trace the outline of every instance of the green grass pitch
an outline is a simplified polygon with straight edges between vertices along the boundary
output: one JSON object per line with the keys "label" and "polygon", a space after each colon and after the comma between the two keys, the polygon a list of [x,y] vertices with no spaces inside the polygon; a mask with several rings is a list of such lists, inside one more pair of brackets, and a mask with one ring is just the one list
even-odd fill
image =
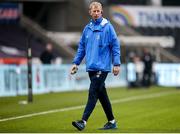
{"label": "green grass pitch", "polygon": [[[98,104],[90,117],[86,127],[83,131],[84,133],[89,132],[96,133],[117,133],[121,132],[125,133],[134,132],[180,132],[180,89],[173,88],[157,87],[152,87],[148,89],[132,89],[120,88],[108,89],[109,96],[111,101],[115,117],[117,121],[118,126],[118,130],[98,130],[98,128],[102,127],[107,121],[104,113],[101,106]],[[86,104],[88,93],[88,91],[78,91],[72,92],[51,93],[40,95],[34,95],[34,99],[32,104],[23,105],[18,102],[27,99],[27,96],[9,97],[0,97],[0,132],[39,132],[46,133],[44,132],[71,133],[75,133],[80,132],[71,125],[72,120],[76,120],[81,118],[84,108],[82,107],[74,107],[77,106],[81,106]],[[54,109],[62,111],[55,111],[51,113],[47,112]],[[12,117],[18,117],[21,116],[21,118],[17,119],[9,119]],[[24,117],[24,115],[28,115],[33,114],[36,114],[29,117]],[[39,115],[35,115],[39,113],[46,112],[46,113]],[[10,120],[3,121],[3,119],[8,119]]]}

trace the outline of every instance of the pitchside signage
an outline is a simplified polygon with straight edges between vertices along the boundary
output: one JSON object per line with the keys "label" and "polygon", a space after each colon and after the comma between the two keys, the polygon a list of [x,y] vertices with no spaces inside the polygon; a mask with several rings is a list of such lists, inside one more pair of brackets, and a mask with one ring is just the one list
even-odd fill
{"label": "pitchside signage", "polygon": [[[85,70],[85,65],[83,65],[79,66],[78,73],[74,75],[73,76],[69,74],[69,71],[71,67],[71,65],[33,65],[32,70],[33,77],[32,78],[33,84],[32,82],[33,93],[35,94],[53,92],[66,91],[88,89],[90,83],[87,72]],[[27,80],[27,66],[5,65],[0,65],[0,96],[13,96],[27,94],[28,89]],[[176,87],[180,86],[180,64],[155,64],[155,70],[157,82],[157,85],[164,86],[169,86]],[[136,81],[136,75],[135,66],[133,63],[129,63],[127,66],[123,65],[121,65],[121,73],[117,76],[115,77],[111,72],[108,76],[106,82],[106,86],[109,87],[113,87],[126,86],[128,82],[131,82]]]}
{"label": "pitchside signage", "polygon": [[137,27],[139,26],[146,27],[150,26],[151,27],[180,27],[180,8],[172,7],[152,7],[148,6],[144,7],[140,6],[112,6],[111,9],[111,14],[115,22],[116,21],[118,24],[123,25],[128,25]]}
{"label": "pitchside signage", "polygon": [[171,64],[165,63],[167,64],[163,63],[165,64],[161,63],[163,64],[158,64],[155,66],[155,70],[157,78],[158,85],[165,86],[173,86],[171,87],[175,86],[180,87],[180,64]]}
{"label": "pitchside signage", "polygon": [[0,3],[0,23],[13,23],[18,21],[20,17],[20,5],[15,3]]}

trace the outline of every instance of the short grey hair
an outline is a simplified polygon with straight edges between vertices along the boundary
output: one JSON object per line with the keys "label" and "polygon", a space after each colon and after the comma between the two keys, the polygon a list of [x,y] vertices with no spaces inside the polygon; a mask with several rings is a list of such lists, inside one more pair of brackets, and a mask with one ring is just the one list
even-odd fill
{"label": "short grey hair", "polygon": [[89,6],[89,10],[91,10],[93,6],[98,7],[96,6],[101,7],[102,10],[102,4],[99,2],[92,2]]}

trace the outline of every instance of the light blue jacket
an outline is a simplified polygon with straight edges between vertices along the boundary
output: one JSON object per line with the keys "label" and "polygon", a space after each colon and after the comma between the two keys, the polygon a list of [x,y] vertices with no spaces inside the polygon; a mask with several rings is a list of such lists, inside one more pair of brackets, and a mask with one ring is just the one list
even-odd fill
{"label": "light blue jacket", "polygon": [[91,20],[89,24],[87,24],[83,31],[79,44],[79,45],[76,56],[75,57],[73,61],[74,64],[79,65],[85,56],[86,66],[86,71],[105,71],[110,72],[111,70],[111,64],[112,62],[114,66],[119,66],[120,64],[120,44],[117,38],[117,36],[114,29],[112,25],[107,19],[103,18],[100,18],[96,20],[97,21]]}

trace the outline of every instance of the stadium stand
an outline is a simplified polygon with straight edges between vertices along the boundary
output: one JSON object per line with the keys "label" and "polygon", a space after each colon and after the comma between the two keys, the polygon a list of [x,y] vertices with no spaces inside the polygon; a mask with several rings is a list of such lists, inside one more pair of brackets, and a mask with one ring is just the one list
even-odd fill
{"label": "stadium stand", "polygon": [[[71,0],[53,0],[50,4],[45,1],[37,1],[39,2],[30,1],[27,3],[22,0],[21,3],[23,7],[23,13],[20,20],[20,25],[16,26],[10,26],[10,28],[4,27],[2,24],[1,27],[2,27],[0,31],[2,35],[6,35],[5,28],[12,29],[11,35],[7,35],[6,37],[1,36],[0,38],[3,38],[0,43],[8,47],[12,47],[10,41],[4,41],[8,39],[7,38],[17,42],[15,48],[19,50],[22,54],[18,57],[26,56],[26,51],[27,47],[26,47],[25,43],[27,43],[27,37],[30,32],[33,36],[32,42],[33,56],[38,57],[40,52],[44,49],[45,45],[44,46],[45,42],[50,42],[55,46],[56,55],[69,60],[73,57],[75,53],[74,49],[77,49],[78,46],[74,47],[74,43],[78,43],[79,32],[87,21],[89,20],[89,15],[84,11],[87,10],[86,4],[84,0],[79,0],[83,4],[78,4],[78,2]],[[123,26],[118,24],[113,20],[111,15],[109,11],[110,11],[111,5],[123,4],[124,5],[149,5],[151,4],[150,0],[146,1],[141,0],[135,1],[130,0],[124,1],[115,1],[101,0],[105,6],[104,11],[104,16],[107,16],[111,21],[115,27],[116,31],[117,31],[118,35],[129,36],[141,36],[139,35],[148,36],[173,36],[175,40],[175,47],[167,49],[161,48],[161,52],[167,57],[168,61],[178,61],[179,54],[178,52],[180,49],[179,42],[180,42],[178,37],[179,33],[179,28],[172,28],[164,27],[166,28],[155,27],[157,28],[149,27],[143,27]],[[71,32],[68,37],[67,33],[63,33],[64,31],[68,32],[70,31],[74,32],[75,36],[71,38],[76,38],[76,42],[75,42],[71,45],[67,45],[58,35],[65,35],[67,41],[72,34]],[[1,55],[8,56],[8,55],[1,51]],[[31,13],[30,7],[34,7],[34,9]],[[167,1],[162,4],[167,5]],[[61,15],[55,14],[56,11]],[[123,51],[127,48],[122,48]],[[63,6],[63,8],[59,8]],[[124,46],[124,42],[122,47]]]}
{"label": "stadium stand", "polygon": [[[19,58],[26,58],[27,54],[27,43],[29,36],[30,33],[25,29],[21,26],[16,24],[12,25],[7,24],[3,25],[0,25],[0,57],[3,58],[12,58],[10,59]],[[41,41],[43,40],[34,36],[33,36],[31,37],[30,38],[30,42],[32,50],[32,56],[35,57],[39,57],[41,53],[45,48],[45,44],[44,41]],[[59,51],[55,50],[54,49],[54,53],[56,56],[60,56],[61,55]],[[12,59],[11,61],[13,61]]]}
{"label": "stadium stand", "polygon": [[180,52],[179,54],[180,48],[180,44],[179,46],[180,42],[179,36],[180,34],[180,28],[176,27],[172,28],[166,27],[160,28],[162,27],[155,27],[157,28],[150,27],[144,28],[146,27],[133,27],[133,29],[134,29],[140,33],[144,35],[157,36],[170,36],[174,37],[175,41],[175,45],[174,48],[170,49],[167,49],[168,51],[172,53],[178,57],[180,57]]}

